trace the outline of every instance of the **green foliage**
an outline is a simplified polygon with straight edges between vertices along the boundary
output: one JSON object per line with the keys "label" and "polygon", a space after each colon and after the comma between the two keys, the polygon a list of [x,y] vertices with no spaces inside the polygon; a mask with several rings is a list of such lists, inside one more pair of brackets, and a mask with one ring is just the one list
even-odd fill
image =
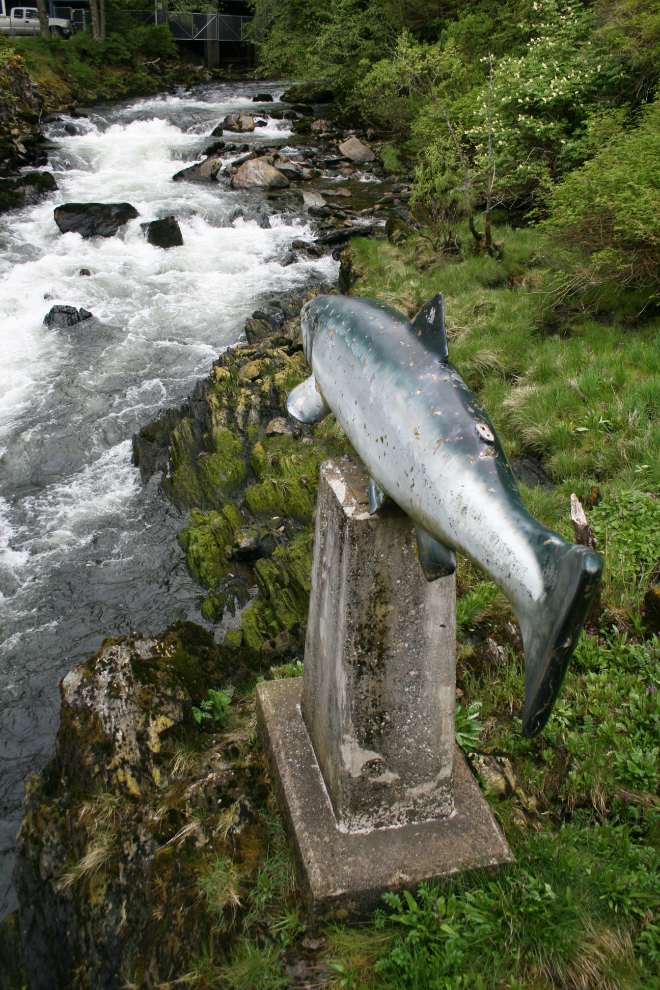
{"label": "green foliage", "polygon": [[285,4],[273,0],[255,0],[256,29],[268,27],[267,34],[260,43],[260,69],[267,74],[276,74],[323,81],[335,88],[347,85],[355,75],[358,63],[365,59],[370,61],[384,51],[387,35],[387,25],[384,0],[372,0],[368,3],[360,3],[355,0],[337,0],[331,5],[321,3],[317,0],[289,0]]}
{"label": "green foliage", "polygon": [[457,633],[459,638],[469,632],[474,631],[475,626],[481,624],[497,615],[501,615],[506,606],[505,598],[493,582],[481,582],[459,599],[457,603]]}
{"label": "green foliage", "polygon": [[230,705],[232,696],[232,692],[228,690],[220,690],[208,689],[208,699],[201,702],[199,708],[193,706],[192,711],[194,717],[197,724],[201,726],[204,721],[208,719],[212,719],[214,729],[223,727],[228,720],[230,713]]}
{"label": "green foliage", "polygon": [[604,554],[607,549],[609,567],[613,570],[624,573],[626,578],[630,579],[631,573],[643,569],[648,573],[660,562],[660,505],[656,495],[634,488],[615,491],[590,510],[589,518],[591,527],[599,542],[599,548]]}
{"label": "green foliage", "polygon": [[660,103],[656,102],[644,110],[638,127],[628,131],[619,131],[601,151],[581,168],[571,173],[553,194],[551,217],[543,224],[543,228],[580,252],[575,259],[566,259],[566,269],[558,275],[561,294],[593,292],[612,286],[618,291],[627,287],[657,293],[660,279],[660,196],[658,164],[660,152]]}
{"label": "green foliage", "polygon": [[474,701],[469,704],[458,704],[455,713],[455,736],[457,745],[465,753],[471,752],[478,747],[480,735],[484,727],[479,718],[479,714],[482,703],[478,701]]}

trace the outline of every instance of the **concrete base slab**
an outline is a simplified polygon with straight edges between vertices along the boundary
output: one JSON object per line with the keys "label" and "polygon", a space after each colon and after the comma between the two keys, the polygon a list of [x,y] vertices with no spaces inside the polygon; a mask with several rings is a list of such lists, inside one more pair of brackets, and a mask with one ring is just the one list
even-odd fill
{"label": "concrete base slab", "polygon": [[366,833],[342,832],[338,826],[301,712],[301,678],[263,682],[257,686],[257,713],[259,737],[268,758],[281,806],[288,819],[310,919],[349,920],[383,906],[381,898],[385,892],[416,888],[421,882],[475,868],[495,869],[515,861],[489,807],[458,748],[454,753],[454,814],[449,818],[392,828],[378,828]]}

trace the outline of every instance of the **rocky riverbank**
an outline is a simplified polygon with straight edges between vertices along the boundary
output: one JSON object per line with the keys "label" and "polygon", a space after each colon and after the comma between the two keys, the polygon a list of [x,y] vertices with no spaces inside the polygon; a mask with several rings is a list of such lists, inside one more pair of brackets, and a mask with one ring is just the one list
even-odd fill
{"label": "rocky riverbank", "polygon": [[[301,673],[309,590],[318,468],[324,459],[351,451],[345,436],[332,417],[317,426],[303,427],[286,417],[286,396],[309,373],[300,338],[300,310],[307,297],[337,290],[322,285],[306,294],[266,305],[246,322],[246,340],[222,354],[182,408],[168,411],[133,437],[133,456],[144,481],[160,470],[162,489],[189,517],[178,538],[190,572],[205,590],[201,613],[223,644],[201,627],[182,622],[147,641],[138,635],[106,642],[103,649],[66,677],[62,685],[62,713],[54,757],[42,773],[26,780],[26,807],[15,877],[21,912],[4,921],[1,988],[156,986],[185,976],[208,951],[219,966],[244,936],[276,952],[300,931],[291,862],[254,735],[252,688],[257,677],[292,676]],[[264,148],[267,164],[285,177],[287,186],[261,198],[236,214],[267,226],[277,213],[307,213],[316,225],[316,239],[295,241],[281,264],[338,251],[356,234],[386,233],[386,221],[405,218],[406,185],[391,181],[368,145],[303,104],[288,112],[299,133],[295,152]],[[236,150],[254,161],[250,147],[226,144],[205,157],[220,159],[220,167],[201,181],[230,183],[241,166]],[[348,149],[367,157],[354,161],[340,146],[354,139]],[[259,105],[252,119],[255,124],[270,111]],[[355,274],[345,265],[345,285]],[[263,897],[264,876],[271,886]]]}

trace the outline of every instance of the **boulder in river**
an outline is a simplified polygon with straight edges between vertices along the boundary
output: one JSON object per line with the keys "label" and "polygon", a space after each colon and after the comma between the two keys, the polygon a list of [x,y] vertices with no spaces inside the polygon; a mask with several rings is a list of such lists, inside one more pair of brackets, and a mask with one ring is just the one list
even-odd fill
{"label": "boulder in river", "polygon": [[223,135],[224,129],[222,124],[218,124],[211,133],[211,137],[219,137]]}
{"label": "boulder in river", "polygon": [[237,114],[233,113],[226,116],[223,122],[224,129],[236,132],[249,132],[254,131],[254,120],[251,115],[243,114]]}
{"label": "boulder in river", "polygon": [[76,325],[92,317],[92,313],[82,308],[79,310],[74,307],[66,305],[54,305],[44,318],[43,323],[51,329],[57,329],[69,327]]}
{"label": "boulder in river", "polygon": [[223,165],[222,159],[215,157],[211,157],[202,162],[186,168],[176,173],[173,177],[173,181],[180,181],[207,182],[216,181],[218,173]]}
{"label": "boulder in river", "polygon": [[269,188],[285,188],[289,186],[289,180],[277,169],[263,158],[246,161],[232,178],[231,183],[232,188],[264,187]]}
{"label": "boulder in river", "polygon": [[376,157],[374,152],[355,137],[350,137],[349,139],[339,144],[339,148],[344,156],[355,162],[364,163],[374,161]]}
{"label": "boulder in river", "polygon": [[182,246],[184,242],[179,225],[174,215],[170,215],[162,219],[152,221],[141,225],[142,229],[146,232],[148,243],[163,248],[168,248],[176,246]]}
{"label": "boulder in river", "polygon": [[311,127],[311,132],[319,133],[331,131],[333,126],[331,122],[325,119],[321,118],[316,120],[312,122]]}
{"label": "boulder in river", "polygon": [[139,216],[138,211],[130,203],[111,203],[107,204],[97,203],[68,203],[56,208],[54,212],[54,219],[62,233],[73,232],[80,233],[83,238],[87,238],[95,236],[110,237],[116,235],[119,227],[124,225],[130,220]]}
{"label": "boulder in river", "polygon": [[17,177],[0,178],[0,212],[29,203],[35,202],[45,195],[58,188],[52,173],[33,171],[21,175]]}
{"label": "boulder in river", "polygon": [[261,93],[263,94],[258,94],[252,98],[252,102],[273,102],[273,96],[268,93]]}
{"label": "boulder in river", "polygon": [[304,206],[309,209],[311,207],[325,207],[326,202],[320,193],[313,190],[306,190],[299,193],[302,198]]}
{"label": "boulder in river", "polygon": [[217,156],[218,152],[225,148],[225,141],[215,141],[206,148],[202,153],[204,155],[208,157],[212,157]]}

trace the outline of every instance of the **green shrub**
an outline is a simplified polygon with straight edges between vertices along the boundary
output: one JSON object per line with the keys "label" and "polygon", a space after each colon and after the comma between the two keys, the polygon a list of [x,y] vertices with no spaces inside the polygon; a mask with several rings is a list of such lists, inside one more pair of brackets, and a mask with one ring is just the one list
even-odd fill
{"label": "green shrub", "polygon": [[543,229],[552,234],[562,243],[577,249],[577,257],[567,262],[560,278],[561,292],[568,293],[602,292],[603,288],[614,288],[619,291],[628,287],[657,293],[660,283],[660,175],[658,165],[660,158],[660,100],[643,111],[640,125],[632,131],[622,131],[585,165],[571,173],[553,194],[551,217],[542,224]]}
{"label": "green shrub", "polygon": [[177,54],[178,49],[172,33],[166,25],[152,25],[138,28],[127,37],[127,41],[130,45],[131,49],[151,59],[172,57]]}

